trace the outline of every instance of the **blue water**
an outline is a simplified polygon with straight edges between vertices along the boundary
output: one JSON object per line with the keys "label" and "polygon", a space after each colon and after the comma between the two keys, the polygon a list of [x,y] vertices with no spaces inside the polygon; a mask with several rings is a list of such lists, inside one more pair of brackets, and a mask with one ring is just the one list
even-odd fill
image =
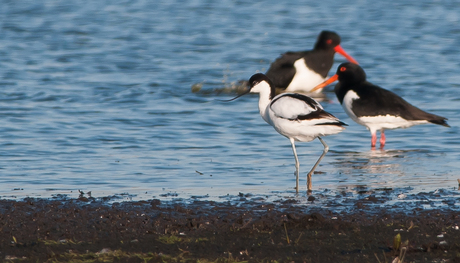
{"label": "blue water", "polygon": [[[1,198],[46,197],[61,195],[78,196],[78,190],[91,191],[92,196],[128,195],[132,198],[194,198],[214,199],[246,193],[264,196],[293,196],[295,183],[293,158],[289,141],[277,133],[258,116],[257,96],[247,96],[226,104],[215,99],[229,99],[236,94],[230,90],[233,84],[258,72],[265,72],[272,60],[285,51],[311,49],[319,32],[325,29],[337,31],[342,37],[342,47],[363,65],[370,81],[395,92],[418,107],[449,118],[450,128],[433,125],[422,125],[403,130],[388,131],[385,150],[370,150],[370,132],[349,119],[343,111],[330,87],[324,92],[329,99],[323,102],[323,107],[350,125],[343,133],[325,138],[331,149],[313,176],[313,192],[388,189],[403,189],[407,195],[442,190],[457,191],[460,166],[460,121],[460,5],[449,1],[398,1],[394,2],[356,1],[213,1],[14,1],[0,0],[0,194]],[[306,174],[322,151],[321,142],[297,143],[304,188]],[[337,54],[332,72],[344,59]],[[202,89],[192,93],[192,86]]]}

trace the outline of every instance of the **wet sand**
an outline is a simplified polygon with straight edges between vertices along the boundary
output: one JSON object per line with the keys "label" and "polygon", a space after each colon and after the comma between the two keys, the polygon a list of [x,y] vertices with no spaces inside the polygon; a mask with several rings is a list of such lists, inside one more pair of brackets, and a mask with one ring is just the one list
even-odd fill
{"label": "wet sand", "polygon": [[[242,196],[241,201],[231,202],[198,201],[184,202],[166,202],[155,199],[146,201],[114,202],[108,198],[46,199],[0,200],[0,258],[6,262],[200,262],[391,262],[402,250],[406,251],[404,262],[460,262],[460,214],[456,208],[443,207],[428,210],[417,208],[403,212],[385,206],[380,208],[371,206],[376,202],[371,196],[354,202],[349,209],[338,212],[329,209],[311,208],[289,199],[270,203],[250,201]],[[401,242],[395,242],[395,238],[399,233]]]}

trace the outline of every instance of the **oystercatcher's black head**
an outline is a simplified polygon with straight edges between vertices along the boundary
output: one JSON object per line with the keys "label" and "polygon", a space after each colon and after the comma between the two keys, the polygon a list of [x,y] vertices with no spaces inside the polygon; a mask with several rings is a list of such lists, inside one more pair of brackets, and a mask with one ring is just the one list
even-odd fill
{"label": "oystercatcher's black head", "polygon": [[315,45],[315,49],[332,49],[339,45],[340,45],[341,40],[340,36],[336,33],[331,31],[322,31],[319,35],[317,41]]}
{"label": "oystercatcher's black head", "polygon": [[341,40],[340,36],[336,33],[331,31],[322,31],[318,37],[317,41],[315,45],[314,50],[318,51],[325,50],[329,52],[336,52],[342,55],[348,60],[351,62],[358,64],[358,63],[354,58],[347,54],[340,44]]}
{"label": "oystercatcher's black head", "polygon": [[341,84],[351,85],[361,83],[366,81],[366,75],[363,69],[357,64],[350,62],[347,62],[340,64],[337,70],[336,74],[331,77],[311,90],[311,92],[321,89],[334,82],[338,80]]}
{"label": "oystercatcher's black head", "polygon": [[362,68],[358,65],[353,63],[347,62],[340,64],[338,68],[336,73],[338,77],[339,82],[344,83],[360,83],[366,81],[366,74]]}

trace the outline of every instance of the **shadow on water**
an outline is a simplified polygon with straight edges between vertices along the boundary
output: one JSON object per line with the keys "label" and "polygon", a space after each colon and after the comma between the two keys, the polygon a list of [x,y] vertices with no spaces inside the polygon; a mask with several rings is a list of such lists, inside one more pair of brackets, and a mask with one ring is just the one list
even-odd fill
{"label": "shadow on water", "polygon": [[212,88],[203,89],[203,86],[207,83],[201,82],[203,83],[196,83],[191,86],[191,92],[194,93],[202,95],[208,95],[231,94],[242,94],[247,91],[249,87],[247,82],[243,80],[240,81],[227,83],[226,82],[217,84],[211,84]]}
{"label": "shadow on water", "polygon": [[[223,95],[221,94],[239,95],[244,93],[250,88],[249,84],[246,80],[242,80],[231,82],[227,82],[224,78],[221,83],[209,83],[210,88],[204,88],[207,83],[203,82],[193,84],[191,87],[191,92],[202,96]],[[330,98],[324,93],[305,93],[301,91],[297,91],[294,93],[301,93],[306,95],[318,101],[323,102],[331,102],[331,98]],[[282,89],[276,88],[276,95],[283,93],[285,91]]]}
{"label": "shadow on water", "polygon": [[[417,174],[417,167],[416,163],[421,160],[427,159],[435,153],[428,150],[419,149],[409,150],[394,150],[372,149],[365,152],[351,152],[339,151],[335,153],[339,153],[331,163],[338,171],[341,183],[341,187],[347,187],[355,185],[374,187],[398,187],[398,183],[411,173]],[[408,168],[414,165],[413,169],[409,173]]]}

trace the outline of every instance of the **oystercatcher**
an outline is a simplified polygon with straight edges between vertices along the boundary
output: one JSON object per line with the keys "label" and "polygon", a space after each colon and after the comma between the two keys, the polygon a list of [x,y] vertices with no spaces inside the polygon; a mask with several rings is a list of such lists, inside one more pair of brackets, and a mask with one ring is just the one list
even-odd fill
{"label": "oystercatcher", "polygon": [[[358,64],[356,60],[346,53],[340,45],[341,38],[337,33],[330,31],[322,31],[319,35],[313,50],[294,52],[288,52],[283,54],[272,63],[265,75],[272,80],[276,88],[282,89],[288,92],[298,91],[303,92],[310,92],[316,86],[326,80],[327,75],[333,64],[334,54],[338,52],[350,61],[354,63]],[[317,92],[321,92],[318,88]]]}
{"label": "oystercatcher", "polygon": [[426,112],[412,105],[396,94],[366,81],[366,75],[363,69],[358,65],[349,62],[343,63],[339,66],[336,74],[323,83],[314,88],[321,89],[338,79],[339,83],[336,85],[334,90],[337,97],[348,116],[359,124],[367,127],[372,134],[371,146],[375,147],[377,139],[377,130],[381,131],[380,144],[381,149],[385,144],[385,137],[384,130],[388,129],[405,128],[420,124],[431,123],[440,125],[450,127],[446,122],[447,118]]}
{"label": "oystercatcher", "polygon": [[228,101],[230,101],[250,92],[255,93],[259,93],[259,110],[262,117],[267,123],[273,126],[276,131],[290,140],[296,163],[296,192],[299,192],[299,163],[295,146],[295,141],[308,142],[318,138],[324,147],[323,152],[310,171],[307,176],[307,188],[309,192],[312,189],[311,176],[321,160],[327,152],[329,148],[321,137],[341,132],[346,124],[342,122],[331,114],[323,110],[323,107],[315,100],[305,95],[294,93],[285,93],[275,96],[275,87],[270,79],[261,72],[252,76],[249,81],[250,89],[246,92]]}

